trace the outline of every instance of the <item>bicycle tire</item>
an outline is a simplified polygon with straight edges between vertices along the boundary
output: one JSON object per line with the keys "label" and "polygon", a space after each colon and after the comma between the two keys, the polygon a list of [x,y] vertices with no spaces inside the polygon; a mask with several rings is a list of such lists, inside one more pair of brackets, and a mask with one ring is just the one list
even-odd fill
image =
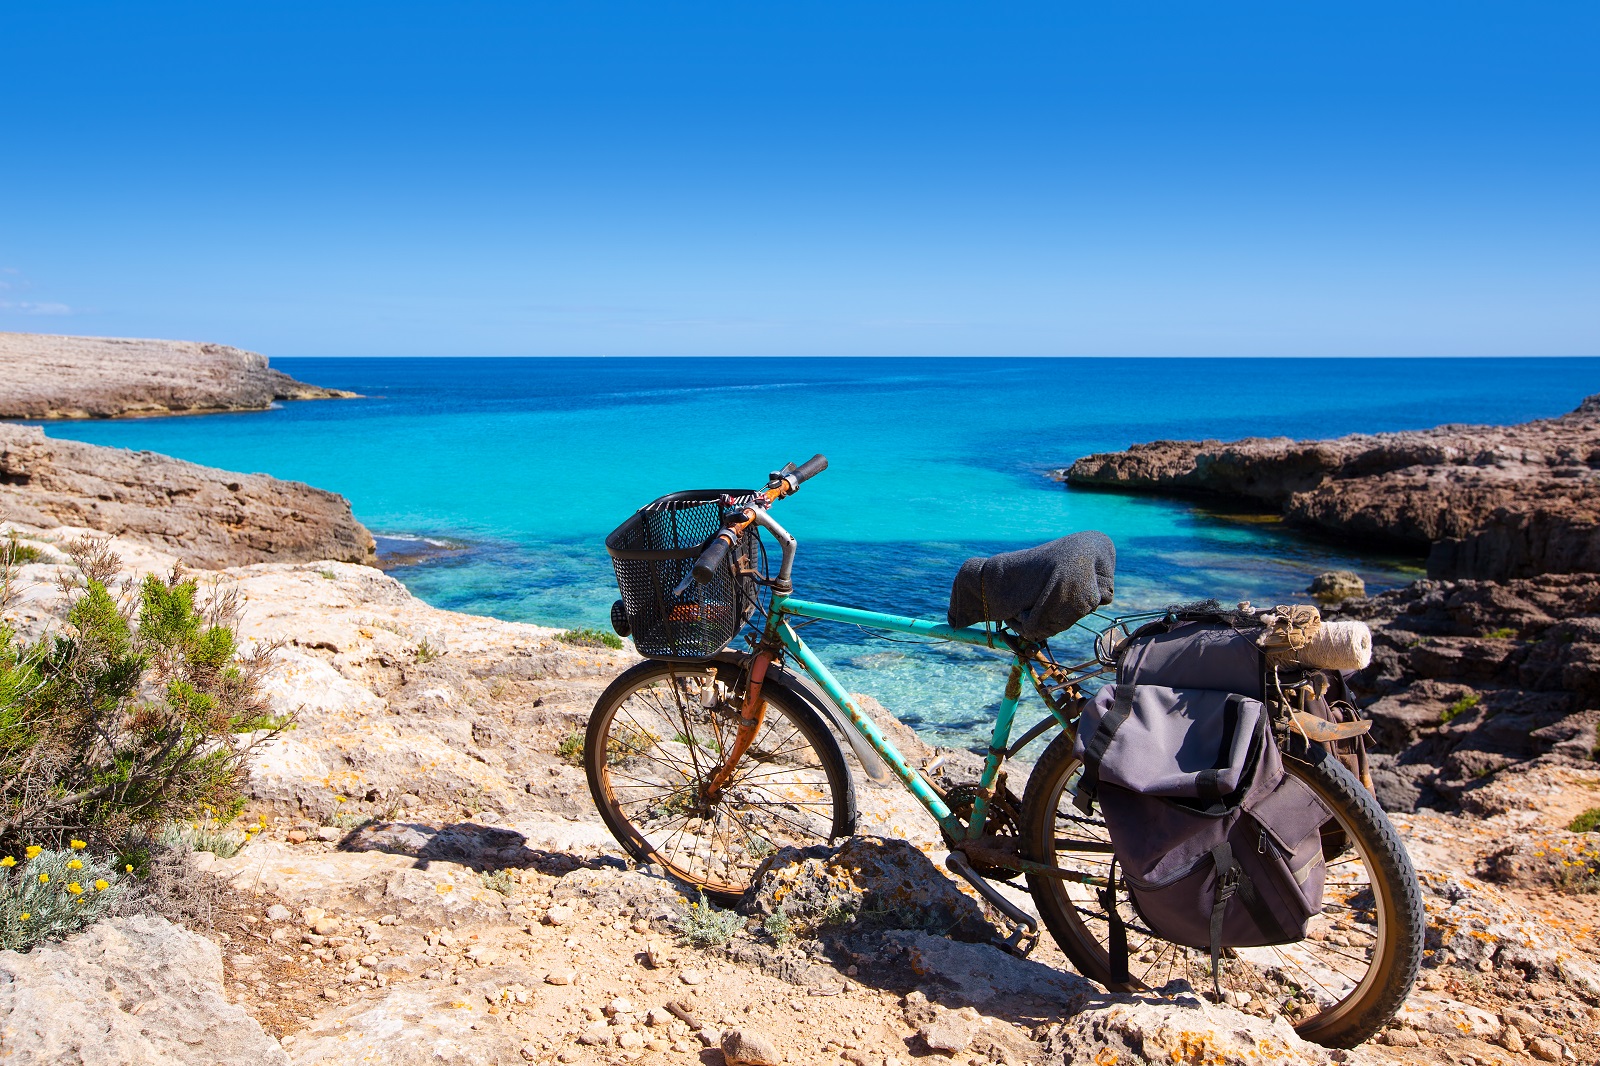
{"label": "bicycle tire", "polygon": [[[587,727],[583,757],[591,795],[609,831],[629,855],[642,864],[658,863],[669,875],[727,906],[740,899],[760,862],[780,848],[829,844],[850,832],[855,822],[854,786],[837,741],[816,713],[775,684],[762,689],[767,710],[761,729],[718,801],[705,803],[701,787],[721,760],[721,749],[735,729],[745,672],[742,663],[719,660],[696,664],[646,660],[617,677],[599,697]],[[731,696],[710,709],[700,704],[699,689],[708,677],[727,686]]]}
{"label": "bicycle tire", "polygon": [[[1372,893],[1376,944],[1365,963],[1367,970],[1348,993],[1316,1012],[1290,1021],[1302,1038],[1330,1047],[1352,1048],[1373,1036],[1395,1016],[1416,979],[1422,959],[1425,919],[1420,887],[1402,842],[1375,799],[1339,761],[1315,747],[1286,753],[1285,769],[1313,788],[1336,814],[1324,832],[1325,849],[1348,845],[1366,869]],[[1030,775],[1023,801],[1024,838],[1033,858],[1060,867],[1062,855],[1076,856],[1071,865],[1084,866],[1094,834],[1082,837],[1085,848],[1058,850],[1057,823],[1064,817],[1089,835],[1093,824],[1072,806],[1071,784],[1081,764],[1074,754],[1071,734],[1061,734],[1051,743]],[[1112,983],[1109,954],[1097,930],[1105,911],[1075,903],[1070,893],[1091,891],[1048,876],[1029,874],[1029,889],[1052,937],[1082,974],[1116,991],[1139,991],[1152,987],[1137,977],[1123,986]],[[1274,968],[1247,958],[1253,965],[1238,968],[1231,959],[1224,971],[1238,971],[1232,979],[1247,983],[1260,978],[1257,988],[1283,987],[1264,981]],[[1134,953],[1138,916],[1121,892],[1119,910],[1130,924],[1129,943]],[[1241,949],[1252,954],[1273,950],[1315,982],[1315,970],[1294,962],[1280,949]],[[1159,941],[1173,950],[1174,965],[1182,952],[1185,977],[1191,972],[1189,949]],[[1209,984],[1209,959],[1200,958],[1196,971]],[[1147,929],[1141,929],[1147,945],[1160,939]],[[1310,939],[1283,948],[1302,949]],[[1359,888],[1349,893],[1346,901],[1358,898]],[[1165,947],[1156,953],[1157,963],[1164,957]],[[1279,975],[1292,971],[1279,965]]]}

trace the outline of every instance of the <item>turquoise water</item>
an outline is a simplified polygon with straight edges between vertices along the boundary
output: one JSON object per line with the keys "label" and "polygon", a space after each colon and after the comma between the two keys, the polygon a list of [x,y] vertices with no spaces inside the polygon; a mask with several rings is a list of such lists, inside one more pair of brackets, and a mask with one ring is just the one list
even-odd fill
{"label": "turquoise water", "polygon": [[[802,596],[942,618],[951,576],[965,557],[1021,547],[1080,529],[1104,530],[1119,546],[1117,610],[1138,610],[1205,596],[1276,603],[1293,597],[1323,568],[1353,568],[1379,589],[1412,579],[1421,560],[1386,556],[1287,533],[1273,524],[1180,502],[1067,490],[1043,475],[1085,454],[1150,439],[1289,434],[1300,437],[1424,427],[1452,421],[1508,423],[1563,413],[1600,388],[1600,360],[935,360],[775,359],[281,359],[273,364],[303,380],[361,392],[363,400],[286,404],[268,413],[45,425],[50,435],[167,453],[205,464],[305,481],[347,495],[360,519],[378,534],[430,538],[458,548],[394,572],[424,600],[448,608],[561,626],[604,625],[615,591],[602,537],[638,506],[673,489],[758,485],[776,465],[824,451],[833,466],[777,512],[801,543],[795,576]],[[868,691],[945,742],[977,743],[1000,695],[1004,671],[982,652],[943,646],[917,648],[818,622],[806,634],[854,690]],[[1082,642],[1066,637],[1060,652],[1070,655]]]}

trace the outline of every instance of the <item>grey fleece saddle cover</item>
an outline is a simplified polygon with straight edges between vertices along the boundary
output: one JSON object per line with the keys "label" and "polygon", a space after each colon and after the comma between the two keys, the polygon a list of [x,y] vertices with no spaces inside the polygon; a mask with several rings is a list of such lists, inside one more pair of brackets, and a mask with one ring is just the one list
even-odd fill
{"label": "grey fleece saddle cover", "polygon": [[1109,537],[1096,531],[1074,533],[1034,548],[969,559],[962,565],[953,583],[947,617],[952,626],[968,626],[983,622],[1006,622],[1025,640],[1042,641],[1067,629],[1099,607],[1113,602],[1115,548]]}

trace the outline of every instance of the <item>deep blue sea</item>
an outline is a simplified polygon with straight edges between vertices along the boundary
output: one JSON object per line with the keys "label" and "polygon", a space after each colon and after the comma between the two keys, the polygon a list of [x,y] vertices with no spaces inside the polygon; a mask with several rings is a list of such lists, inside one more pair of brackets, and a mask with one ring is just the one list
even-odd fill
{"label": "deep blue sea", "polygon": [[[774,513],[801,542],[795,574],[801,596],[942,619],[951,579],[962,560],[1093,528],[1111,535],[1119,550],[1116,612],[1211,596],[1270,604],[1294,598],[1321,569],[1353,568],[1379,589],[1418,577],[1421,559],[1381,555],[1290,533],[1271,522],[1188,503],[1066,489],[1044,475],[1086,454],[1159,438],[1302,437],[1426,427],[1446,422],[1508,423],[1565,413],[1600,388],[1600,360],[646,359],[298,359],[272,363],[301,380],[360,392],[363,400],[287,403],[267,413],[44,425],[51,436],[157,451],[218,467],[300,480],[347,495],[360,519],[380,535],[438,540],[455,549],[394,571],[419,597],[442,607],[557,626],[604,625],[616,590],[602,538],[638,506],[683,488],[757,486],[781,463],[825,452],[833,466]],[[984,652],[950,646],[914,647],[819,622],[806,635],[853,690],[870,692],[927,734],[949,743],[982,743],[1005,670]],[[1085,644],[1070,635],[1060,641],[1063,657]]]}

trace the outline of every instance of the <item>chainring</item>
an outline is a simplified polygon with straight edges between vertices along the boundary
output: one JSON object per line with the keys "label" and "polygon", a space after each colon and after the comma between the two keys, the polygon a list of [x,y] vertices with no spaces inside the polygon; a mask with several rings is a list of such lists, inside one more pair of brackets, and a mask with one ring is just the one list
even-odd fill
{"label": "chainring", "polygon": [[[1020,803],[1007,787],[1001,787],[989,801],[984,835],[1006,838],[1016,841],[1020,847]],[[954,786],[947,791],[944,797],[946,803],[954,813],[964,820],[970,817],[980,787],[975,783]],[[1020,875],[1019,871],[971,860],[972,870],[987,879],[1009,881]],[[946,846],[953,846],[955,842],[945,833]]]}

